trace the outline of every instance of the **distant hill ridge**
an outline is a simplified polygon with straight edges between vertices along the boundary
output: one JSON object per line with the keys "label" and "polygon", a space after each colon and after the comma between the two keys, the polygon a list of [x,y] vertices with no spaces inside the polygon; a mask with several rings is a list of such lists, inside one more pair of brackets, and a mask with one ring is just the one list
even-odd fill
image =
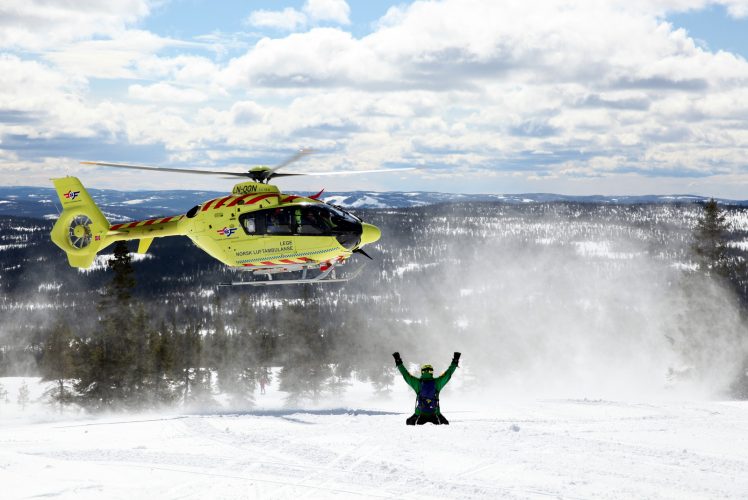
{"label": "distant hill ridge", "polygon": [[[627,204],[698,203],[709,198],[696,195],[594,196],[574,196],[545,193],[503,194],[461,194],[415,191],[407,192],[388,192],[355,191],[325,193],[322,198],[327,202],[351,208],[369,209],[402,208],[425,206],[442,203],[467,202],[486,202],[497,201],[516,204],[552,202],[565,202]],[[181,213],[185,212],[198,203],[224,195],[225,192],[185,190],[136,191],[125,191],[88,189],[110,221],[142,218]],[[54,218],[59,212],[59,203],[52,188],[15,186],[7,187],[0,186],[0,214],[38,218]],[[748,206],[748,200],[717,199],[721,203],[728,205]],[[313,193],[294,192],[294,194],[309,195]]]}

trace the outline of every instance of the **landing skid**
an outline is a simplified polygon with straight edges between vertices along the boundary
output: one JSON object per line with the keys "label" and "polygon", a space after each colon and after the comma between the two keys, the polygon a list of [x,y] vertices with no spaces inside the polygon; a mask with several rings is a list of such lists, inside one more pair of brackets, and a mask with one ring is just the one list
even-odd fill
{"label": "landing skid", "polygon": [[335,263],[325,270],[314,276],[307,276],[312,269],[317,270],[317,268],[305,267],[301,270],[302,276],[296,279],[273,279],[273,272],[261,273],[256,272],[253,274],[265,274],[268,279],[261,279],[250,281],[240,281],[224,283],[220,283],[218,287],[235,286],[266,286],[296,284],[310,284],[337,283],[346,282],[357,277],[363,269],[363,265],[358,268],[349,275],[341,277],[336,276],[335,269],[339,264]]}

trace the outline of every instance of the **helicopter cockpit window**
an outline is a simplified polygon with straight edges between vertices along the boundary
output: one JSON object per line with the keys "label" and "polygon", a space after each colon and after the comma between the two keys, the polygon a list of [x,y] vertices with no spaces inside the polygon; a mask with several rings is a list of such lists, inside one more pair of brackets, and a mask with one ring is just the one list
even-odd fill
{"label": "helicopter cockpit window", "polygon": [[326,213],[325,215],[326,221],[331,224],[336,232],[356,232],[360,233],[360,220],[348,213],[344,211],[329,205],[324,206]]}

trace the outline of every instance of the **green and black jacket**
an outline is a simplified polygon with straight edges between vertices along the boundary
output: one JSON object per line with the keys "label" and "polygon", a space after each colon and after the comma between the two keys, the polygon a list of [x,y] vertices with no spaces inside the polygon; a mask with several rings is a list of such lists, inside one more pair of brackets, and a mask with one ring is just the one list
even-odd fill
{"label": "green and black jacket", "polygon": [[[436,378],[435,379],[431,373],[423,373],[420,378],[411,375],[401,362],[397,367],[407,384],[415,391],[417,396],[420,392],[421,386],[421,380],[430,379],[434,378],[437,392],[437,394],[441,392],[442,388],[448,383],[452,375],[458,366],[458,363],[452,362],[447,370],[443,374]],[[420,415],[424,413],[416,405],[415,412],[416,415]],[[440,411],[438,406],[434,413],[439,415]]]}

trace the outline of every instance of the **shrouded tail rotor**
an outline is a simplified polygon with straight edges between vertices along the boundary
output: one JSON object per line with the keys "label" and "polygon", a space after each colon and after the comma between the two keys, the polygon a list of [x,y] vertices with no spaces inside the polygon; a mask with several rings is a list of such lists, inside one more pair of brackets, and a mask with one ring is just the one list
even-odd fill
{"label": "shrouded tail rotor", "polygon": [[93,237],[91,225],[94,225],[88,216],[82,214],[74,217],[70,223],[69,228],[69,241],[72,246],[77,249],[83,249],[87,247],[91,244]]}

